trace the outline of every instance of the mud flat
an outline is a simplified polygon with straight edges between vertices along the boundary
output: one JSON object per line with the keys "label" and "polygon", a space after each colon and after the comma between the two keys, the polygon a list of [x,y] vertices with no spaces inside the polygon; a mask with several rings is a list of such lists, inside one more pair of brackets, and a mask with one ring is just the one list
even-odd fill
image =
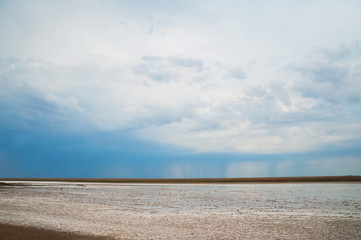
{"label": "mud flat", "polygon": [[0,223],[30,229],[38,229],[49,230],[69,234],[78,238],[60,238],[64,239],[78,239],[82,236],[116,239],[361,239],[361,188],[360,183],[343,183],[251,184],[199,184],[195,185],[179,184],[137,184],[115,183],[100,184],[86,183],[68,183],[56,184],[44,182],[40,184],[32,182],[23,182],[24,185],[13,186],[5,185],[0,187]]}

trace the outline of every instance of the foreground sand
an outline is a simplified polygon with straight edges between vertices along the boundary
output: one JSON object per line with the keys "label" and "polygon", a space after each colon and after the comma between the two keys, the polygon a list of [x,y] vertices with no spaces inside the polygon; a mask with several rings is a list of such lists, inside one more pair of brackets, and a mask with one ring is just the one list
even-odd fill
{"label": "foreground sand", "polygon": [[14,225],[0,224],[0,240],[106,240],[106,238],[96,237],[92,236],[78,235],[71,233],[61,232],[50,230],[41,229],[33,227],[15,226]]}
{"label": "foreground sand", "polygon": [[136,185],[106,184],[100,185],[85,184],[52,185],[43,183],[39,186],[3,187],[0,191],[0,222],[18,226],[27,226],[93,237],[117,239],[303,239],[361,239],[361,206],[359,200],[361,196],[361,184],[275,184],[219,185]]}
{"label": "foreground sand", "polygon": [[[143,234],[144,229],[139,226],[138,233],[131,237],[123,238],[120,235],[111,237],[107,236],[83,235],[33,227],[18,226],[6,224],[0,224],[0,240],[100,240],[123,239],[356,239],[360,239],[359,221],[328,221],[324,219],[313,220],[312,222],[300,221],[296,222],[292,221],[280,221],[276,218],[274,219],[265,219],[265,220],[240,223],[241,228],[237,227],[231,229],[226,226],[219,226],[215,229],[204,229],[210,232],[202,231],[201,233],[197,225],[177,226],[173,224],[173,228],[186,227],[192,232],[184,235],[176,230],[171,234],[167,233],[162,236],[155,234],[151,236]],[[275,220],[274,224],[270,223]],[[201,221],[199,224],[203,224]],[[144,233],[149,234],[149,232]]]}

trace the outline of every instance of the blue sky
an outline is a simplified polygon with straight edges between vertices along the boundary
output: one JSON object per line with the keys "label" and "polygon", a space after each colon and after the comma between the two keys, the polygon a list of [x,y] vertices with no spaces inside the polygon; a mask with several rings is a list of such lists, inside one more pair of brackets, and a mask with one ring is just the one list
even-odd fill
{"label": "blue sky", "polygon": [[142,178],[175,177],[251,177],[274,176],[352,175],[361,175],[361,30],[361,3],[357,1],[95,1],[37,1],[1,0],[0,5],[0,177],[138,177]]}

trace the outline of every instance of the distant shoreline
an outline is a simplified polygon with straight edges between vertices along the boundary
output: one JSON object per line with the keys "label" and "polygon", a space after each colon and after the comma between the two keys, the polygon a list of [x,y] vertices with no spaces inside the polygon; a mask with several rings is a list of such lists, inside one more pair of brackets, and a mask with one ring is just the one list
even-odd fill
{"label": "distant shoreline", "polygon": [[336,182],[361,182],[361,176],[316,176],[314,177],[271,177],[249,178],[149,178],[145,179],[139,178],[0,178],[0,181],[40,181],[63,182],[68,182],[109,183],[164,183],[185,184],[208,183],[224,184],[237,183],[299,183]]}

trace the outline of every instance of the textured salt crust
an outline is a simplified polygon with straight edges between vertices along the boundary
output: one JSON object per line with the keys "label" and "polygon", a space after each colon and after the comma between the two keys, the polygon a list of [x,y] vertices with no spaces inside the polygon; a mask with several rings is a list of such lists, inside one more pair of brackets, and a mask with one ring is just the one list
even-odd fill
{"label": "textured salt crust", "polygon": [[56,185],[50,183],[38,182],[45,186],[7,187],[0,188],[0,222],[94,235],[111,237],[117,239],[307,239],[361,239],[361,184],[260,184],[214,185],[199,184],[195,185],[149,184],[76,184],[72,183]]}

